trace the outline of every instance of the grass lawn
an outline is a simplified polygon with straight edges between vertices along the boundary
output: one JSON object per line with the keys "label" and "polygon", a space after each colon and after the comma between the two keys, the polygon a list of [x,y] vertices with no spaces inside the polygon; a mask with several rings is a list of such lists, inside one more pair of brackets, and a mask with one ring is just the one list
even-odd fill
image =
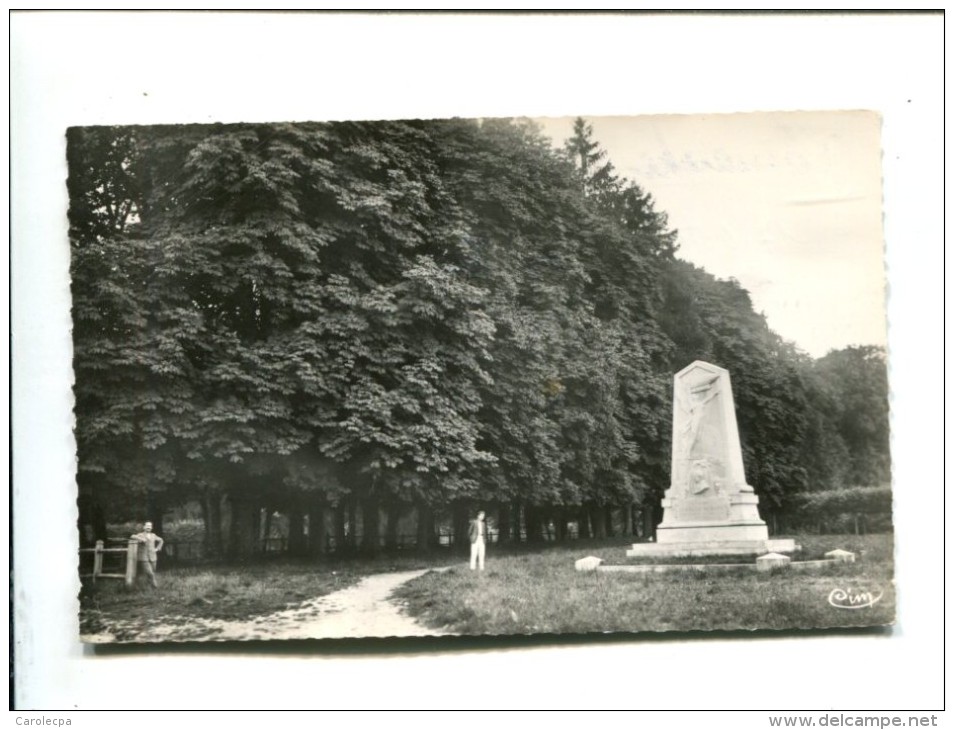
{"label": "grass lawn", "polygon": [[331,560],[318,563],[304,560],[270,560],[239,566],[176,567],[164,570],[160,555],[159,590],[154,590],[143,581],[130,590],[117,580],[101,580],[95,585],[85,584],[80,595],[80,634],[94,634],[108,630],[116,633],[119,641],[131,637],[130,631],[119,627],[167,623],[186,623],[195,618],[242,620],[271,613],[351,586],[365,575],[432,567],[460,561],[459,556],[442,553],[433,556],[385,556],[375,559]]}
{"label": "grass lawn", "polygon": [[[840,535],[796,537],[803,550],[794,560],[815,559],[830,549],[843,548],[857,553],[857,563],[826,566],[819,571],[728,574],[724,573],[606,574],[576,572],[573,561],[592,554],[614,564],[638,562],[625,556],[624,541],[582,544],[575,541],[530,554],[495,554],[491,545],[485,573],[473,572],[461,565],[441,573],[429,573],[399,588],[397,594],[409,613],[430,627],[461,634],[490,634],[673,631],[707,630],[821,628],[882,625],[894,622],[893,545],[891,534],[861,536]],[[835,608],[829,602],[829,595],[835,590],[884,594],[873,606],[855,609]]]}
{"label": "grass lawn", "polygon": [[[272,613],[350,586],[366,575],[451,565],[447,571],[427,574],[398,588],[393,598],[410,614],[429,627],[460,634],[489,634],[678,631],[722,629],[841,627],[890,624],[895,612],[891,535],[796,537],[803,548],[795,560],[814,559],[837,547],[857,553],[857,563],[827,566],[821,571],[729,574],[722,573],[608,574],[576,572],[573,564],[578,558],[593,554],[611,564],[645,562],[626,558],[626,540],[574,541],[557,545],[500,547],[489,546],[486,572],[470,572],[465,555],[444,550],[428,556],[408,555],[333,561],[264,561],[241,566],[206,566],[163,569],[160,557],[159,590],[143,584],[127,591],[119,580],[84,586],[80,599],[80,634],[110,632],[120,641],[135,639],[137,629],[162,624],[188,624],[195,618],[243,620]],[[833,608],[827,597],[838,590],[884,594],[872,607],[854,609]],[[671,562],[703,562],[684,559]]]}

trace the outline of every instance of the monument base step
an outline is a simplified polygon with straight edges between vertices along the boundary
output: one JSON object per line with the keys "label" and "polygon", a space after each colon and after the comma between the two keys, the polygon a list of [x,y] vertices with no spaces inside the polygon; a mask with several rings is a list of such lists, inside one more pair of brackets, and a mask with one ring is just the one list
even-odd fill
{"label": "monument base step", "polygon": [[688,522],[664,521],[658,525],[656,536],[657,544],[676,545],[702,543],[751,543],[768,541],[769,537],[767,526],[761,519],[755,519],[731,521]]}
{"label": "monument base step", "polygon": [[634,543],[631,549],[626,552],[627,557],[680,557],[726,555],[760,555],[772,552],[785,554],[795,552],[801,548],[791,539],[770,539],[764,540],[679,542],[664,543]]}

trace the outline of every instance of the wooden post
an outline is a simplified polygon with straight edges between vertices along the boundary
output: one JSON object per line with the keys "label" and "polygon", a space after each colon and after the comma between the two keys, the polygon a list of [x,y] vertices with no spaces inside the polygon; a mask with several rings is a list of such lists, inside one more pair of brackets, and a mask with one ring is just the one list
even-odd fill
{"label": "wooden post", "polygon": [[138,540],[130,539],[127,545],[127,555],[125,577],[125,583],[126,587],[132,587],[136,577],[138,550]]}
{"label": "wooden post", "polygon": [[95,583],[98,576],[102,573],[103,563],[103,556],[104,540],[97,540],[95,546],[93,572],[93,582]]}

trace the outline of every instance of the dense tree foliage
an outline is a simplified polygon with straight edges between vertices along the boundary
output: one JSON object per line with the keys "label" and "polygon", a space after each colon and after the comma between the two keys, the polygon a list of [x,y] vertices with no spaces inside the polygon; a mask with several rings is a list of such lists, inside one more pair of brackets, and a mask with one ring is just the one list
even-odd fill
{"label": "dense tree foliage", "polygon": [[323,549],[327,519],[338,545],[353,540],[359,513],[365,550],[378,548],[383,512],[385,543],[393,545],[400,517],[416,509],[420,545],[432,540],[435,515],[450,514],[458,526],[473,505],[496,506],[495,521],[503,536],[539,537],[548,524],[564,535],[571,520],[583,534],[607,534],[620,514],[628,531],[634,507],[652,511],[668,484],[672,373],[699,358],[731,370],[747,474],[769,512],[796,508],[797,495],[823,488],[883,484],[888,480],[886,379],[883,352],[857,347],[812,362],[771,332],[743,289],[675,258],[676,236],[645,190],[618,176],[582,119],[563,150],[557,150],[529,123],[509,120],[449,121],[73,129],[68,136],[77,422],[81,519],[102,531],[105,518],[150,513],[156,522],[171,505],[198,500],[206,518],[209,550],[229,549],[236,557],[253,552],[262,510],[288,514],[292,549]]}
{"label": "dense tree foliage", "polygon": [[820,420],[819,431],[829,438],[827,448],[843,456],[839,459],[829,459],[827,466],[831,470],[828,482],[835,486],[870,485],[887,485],[890,480],[887,368],[885,351],[879,347],[865,346],[847,348],[829,353],[806,367],[816,417]]}

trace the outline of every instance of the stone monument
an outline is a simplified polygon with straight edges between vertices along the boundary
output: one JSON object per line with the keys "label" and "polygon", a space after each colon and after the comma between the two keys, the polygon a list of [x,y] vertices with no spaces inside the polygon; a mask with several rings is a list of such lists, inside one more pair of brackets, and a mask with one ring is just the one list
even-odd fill
{"label": "stone monument", "polygon": [[627,553],[629,557],[780,553],[793,552],[796,548],[793,540],[770,540],[766,524],[758,514],[758,498],[745,479],[741,448],[728,370],[697,360],[674,376],[674,394],[671,483],[662,501],[664,518],[657,528],[657,541],[650,544],[636,544]]}

